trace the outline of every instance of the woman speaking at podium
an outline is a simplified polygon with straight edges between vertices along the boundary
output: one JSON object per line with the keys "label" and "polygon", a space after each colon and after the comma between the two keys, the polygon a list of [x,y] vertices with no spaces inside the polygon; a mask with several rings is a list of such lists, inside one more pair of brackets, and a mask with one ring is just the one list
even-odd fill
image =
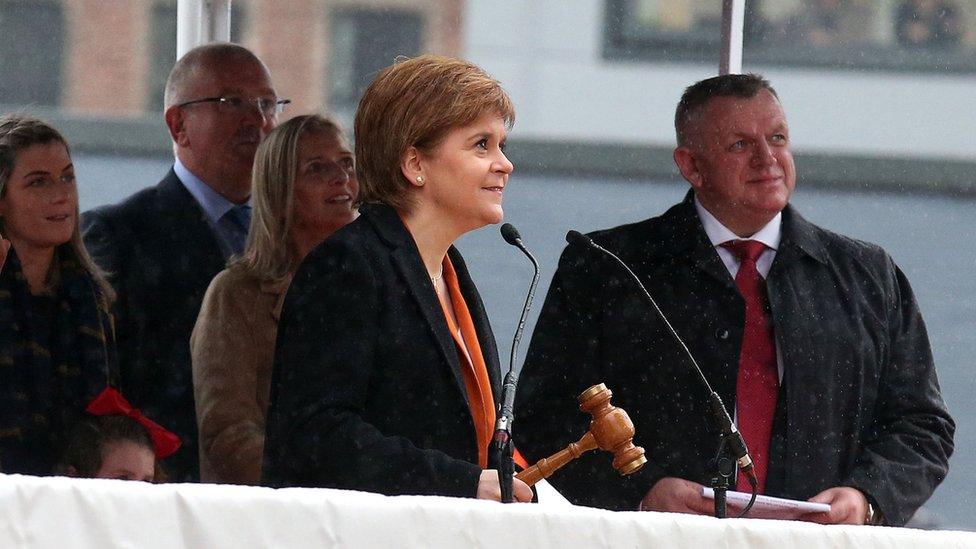
{"label": "woman speaking at podium", "polygon": [[[487,461],[501,382],[497,348],[482,301],[453,242],[465,233],[503,220],[502,195],[513,167],[503,152],[507,131],[514,119],[514,107],[500,84],[475,65],[455,59],[426,55],[396,63],[379,74],[362,97],[355,120],[357,170],[363,202],[360,218],[334,234],[305,258],[288,290],[280,320],[267,428],[264,480],[269,485],[343,488],[391,494],[421,494],[499,499],[498,474]],[[514,499],[530,501],[531,489],[515,479]]]}

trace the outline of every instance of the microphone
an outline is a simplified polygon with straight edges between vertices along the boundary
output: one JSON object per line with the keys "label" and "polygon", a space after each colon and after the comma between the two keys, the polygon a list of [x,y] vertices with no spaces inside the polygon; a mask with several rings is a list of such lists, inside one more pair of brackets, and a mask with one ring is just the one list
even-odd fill
{"label": "microphone", "polygon": [[518,230],[509,223],[504,223],[500,230],[502,236],[507,243],[518,248],[532,263],[534,272],[512,343],[509,369],[504,379],[502,389],[501,402],[497,416],[492,445],[499,458],[499,480],[503,503],[512,502],[512,477],[514,470],[512,458],[511,432],[514,421],[514,404],[518,375],[515,369],[518,351],[526,320],[540,277],[539,263],[523,244]]}
{"label": "microphone", "polygon": [[516,228],[510,223],[505,223],[500,227],[500,232],[504,240],[510,245],[518,247],[524,251],[524,246],[522,243],[520,234]]}
{"label": "microphone", "polygon": [[749,482],[754,488],[757,484],[752,462],[744,440],[731,418],[720,396],[711,386],[699,365],[685,343],[680,337],[651,295],[637,276],[624,261],[620,259],[617,255],[596,243],[589,237],[575,230],[570,230],[565,237],[569,245],[584,245],[600,251],[612,258],[625,270],[636,283],[647,300],[667,327],[675,340],[687,356],[708,393],[711,412],[720,429],[723,439],[729,446],[739,468],[746,475]]}

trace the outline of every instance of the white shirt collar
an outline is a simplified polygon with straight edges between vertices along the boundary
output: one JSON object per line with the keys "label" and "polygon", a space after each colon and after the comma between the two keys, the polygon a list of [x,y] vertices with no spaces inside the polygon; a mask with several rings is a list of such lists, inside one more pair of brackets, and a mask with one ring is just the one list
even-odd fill
{"label": "white shirt collar", "polygon": [[[696,195],[694,199],[694,204],[705,231],[712,245],[716,247],[730,240],[738,240],[742,239],[724,225],[702,205]],[[763,227],[747,239],[760,241],[772,250],[777,250],[781,239],[782,212],[779,212]]]}

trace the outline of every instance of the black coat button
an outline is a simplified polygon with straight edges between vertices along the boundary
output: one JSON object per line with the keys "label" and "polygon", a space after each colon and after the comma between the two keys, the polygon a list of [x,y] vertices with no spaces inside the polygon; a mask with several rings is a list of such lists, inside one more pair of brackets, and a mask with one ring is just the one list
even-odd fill
{"label": "black coat button", "polygon": [[718,328],[715,332],[715,338],[720,341],[725,341],[729,339],[731,334],[729,330],[725,328]]}

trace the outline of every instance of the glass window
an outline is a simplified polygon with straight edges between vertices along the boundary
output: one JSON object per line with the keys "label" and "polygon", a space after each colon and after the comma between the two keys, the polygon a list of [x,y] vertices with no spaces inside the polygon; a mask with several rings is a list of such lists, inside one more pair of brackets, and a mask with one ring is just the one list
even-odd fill
{"label": "glass window", "polygon": [[0,5],[0,33],[7,45],[0,49],[0,104],[30,104],[54,106],[61,102],[61,69],[65,46],[64,21],[60,2],[37,0],[1,0]]}
{"label": "glass window", "polygon": [[331,19],[330,48],[332,55],[330,60],[329,95],[331,109],[345,119],[351,119],[360,97],[377,72],[391,64],[397,56],[415,56],[421,52],[424,30],[424,18],[418,11],[391,9],[381,10],[341,9],[334,12]]}
{"label": "glass window", "polygon": [[[976,71],[976,0],[785,0],[769,1],[755,0],[746,3],[743,61],[749,64],[761,64],[879,69],[906,71]],[[686,0],[607,0],[607,24],[604,54],[607,58],[708,62],[716,64],[721,16],[721,3]]]}
{"label": "glass window", "polygon": [[162,110],[166,79],[176,59],[177,14],[175,2],[157,2],[152,6],[151,13],[152,24],[150,37],[152,54],[149,61],[148,87],[148,101],[147,110]]}

